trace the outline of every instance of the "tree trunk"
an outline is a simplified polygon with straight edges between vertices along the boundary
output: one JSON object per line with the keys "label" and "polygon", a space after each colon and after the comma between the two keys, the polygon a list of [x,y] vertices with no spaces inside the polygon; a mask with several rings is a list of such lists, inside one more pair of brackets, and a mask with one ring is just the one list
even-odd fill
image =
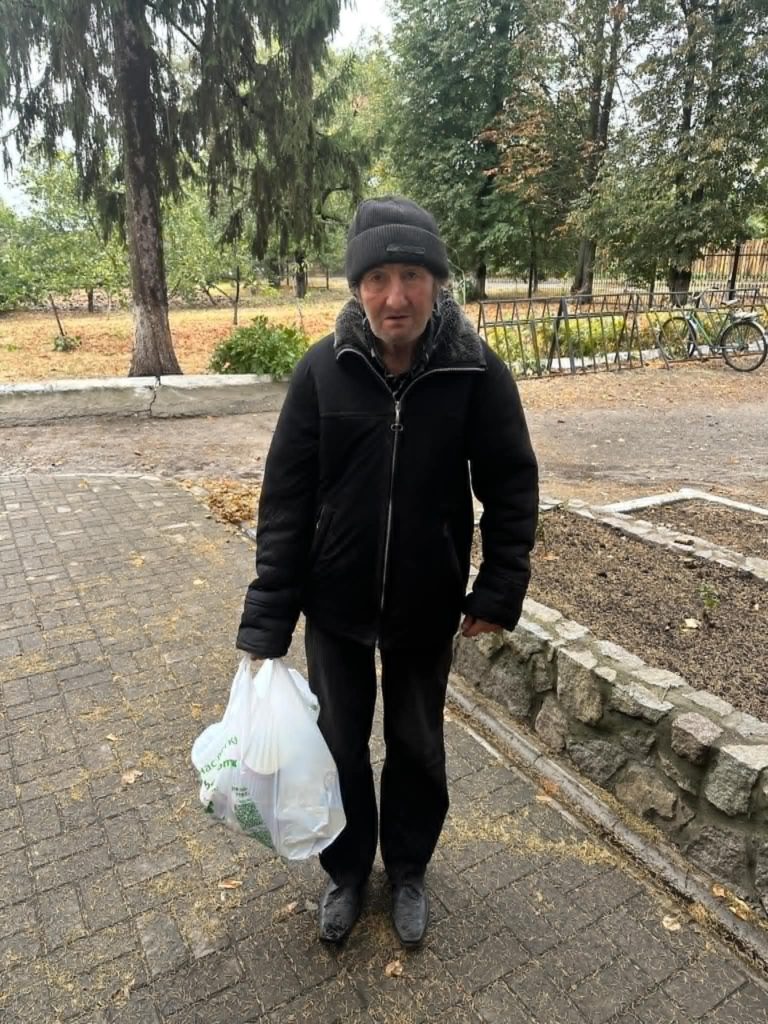
{"label": "tree trunk", "polygon": [[[597,12],[592,47],[594,64],[589,89],[589,117],[586,144],[586,157],[585,192],[591,191],[597,181],[608,146],[609,131],[620,58],[620,48],[626,11],[622,2],[614,4],[607,2]],[[578,261],[571,290],[575,294],[590,296],[593,292],[594,266],[597,240],[584,238],[580,241]],[[604,56],[605,30],[605,21],[612,7],[613,15],[608,54]]]}
{"label": "tree trunk", "polygon": [[479,300],[483,300],[487,298],[486,286],[487,274],[487,267],[484,262],[480,262],[477,266],[475,273],[476,299]]}
{"label": "tree trunk", "polygon": [[306,295],[308,284],[308,273],[306,267],[298,266],[295,275],[295,297],[298,299],[304,299]]}
{"label": "tree trunk", "polygon": [[94,313],[94,289],[90,287],[87,291],[87,309],[89,313]]}
{"label": "tree trunk", "polygon": [[572,293],[584,296],[589,296],[593,295],[594,267],[596,252],[596,241],[591,239],[582,239],[579,249],[578,264],[575,272]]}
{"label": "tree trunk", "polygon": [[738,276],[738,270],[742,246],[741,242],[737,242],[734,250],[732,268],[729,283],[728,296],[729,300],[733,300],[736,296],[736,287]]}
{"label": "tree trunk", "polygon": [[538,290],[537,242],[537,236],[532,226],[530,232],[529,264],[528,285],[528,299]]}
{"label": "tree trunk", "polygon": [[667,274],[667,281],[671,297],[672,304],[679,306],[685,305],[688,300],[692,275],[692,267],[678,267],[670,264]]}
{"label": "tree trunk", "polygon": [[234,301],[233,320],[234,326],[238,325],[239,306],[241,286],[241,268],[239,262],[236,266],[236,285]]}
{"label": "tree trunk", "polygon": [[129,376],[156,376],[182,373],[173,348],[168,317],[168,300],[164,261],[157,154],[157,138],[151,86],[152,53],[147,43],[150,33],[144,14],[144,7],[129,0],[121,0],[115,5],[112,20],[114,37],[116,81],[121,118],[126,197],[126,229],[132,285],[134,328],[134,346]]}

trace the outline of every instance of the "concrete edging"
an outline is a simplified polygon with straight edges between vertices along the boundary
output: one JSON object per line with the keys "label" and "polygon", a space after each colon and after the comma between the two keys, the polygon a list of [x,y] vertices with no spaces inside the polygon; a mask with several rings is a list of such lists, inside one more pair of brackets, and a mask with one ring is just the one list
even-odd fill
{"label": "concrete edging", "polygon": [[106,378],[83,380],[66,380],[0,385],[0,426],[17,426],[96,416],[128,416],[152,418],[247,414],[279,411],[287,388],[287,381],[252,374],[210,374],[206,375],[172,375],[156,377]]}

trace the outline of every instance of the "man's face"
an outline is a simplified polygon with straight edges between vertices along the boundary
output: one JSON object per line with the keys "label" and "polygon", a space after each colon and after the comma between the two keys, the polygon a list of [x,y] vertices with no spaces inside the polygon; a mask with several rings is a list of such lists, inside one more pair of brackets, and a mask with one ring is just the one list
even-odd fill
{"label": "man's face", "polygon": [[359,297],[374,335],[386,344],[412,345],[422,335],[430,318],[436,295],[436,280],[428,270],[418,265],[394,263],[371,268],[362,278],[359,284]]}

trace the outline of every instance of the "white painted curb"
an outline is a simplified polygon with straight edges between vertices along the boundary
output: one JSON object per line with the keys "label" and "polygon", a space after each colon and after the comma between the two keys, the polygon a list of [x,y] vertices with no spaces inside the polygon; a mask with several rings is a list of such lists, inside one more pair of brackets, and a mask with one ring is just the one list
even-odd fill
{"label": "white painted curb", "polygon": [[157,377],[113,378],[51,381],[0,386],[0,426],[30,425],[75,418],[99,416],[130,416],[167,418],[187,416],[226,415],[272,412],[280,410],[288,383],[267,376],[238,374],[172,375]]}

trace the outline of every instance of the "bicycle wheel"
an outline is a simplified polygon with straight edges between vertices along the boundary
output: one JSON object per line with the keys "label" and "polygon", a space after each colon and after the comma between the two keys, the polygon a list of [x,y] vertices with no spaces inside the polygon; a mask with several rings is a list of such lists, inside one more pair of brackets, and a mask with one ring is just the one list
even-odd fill
{"label": "bicycle wheel", "polygon": [[684,316],[672,316],[661,324],[658,343],[662,356],[668,361],[675,361],[687,358],[694,351],[695,341],[695,335],[689,322]]}
{"label": "bicycle wheel", "polygon": [[720,344],[725,361],[732,369],[742,372],[747,372],[755,370],[764,362],[768,353],[768,344],[765,333],[759,324],[754,321],[744,319],[733,322],[724,331],[720,340]]}

